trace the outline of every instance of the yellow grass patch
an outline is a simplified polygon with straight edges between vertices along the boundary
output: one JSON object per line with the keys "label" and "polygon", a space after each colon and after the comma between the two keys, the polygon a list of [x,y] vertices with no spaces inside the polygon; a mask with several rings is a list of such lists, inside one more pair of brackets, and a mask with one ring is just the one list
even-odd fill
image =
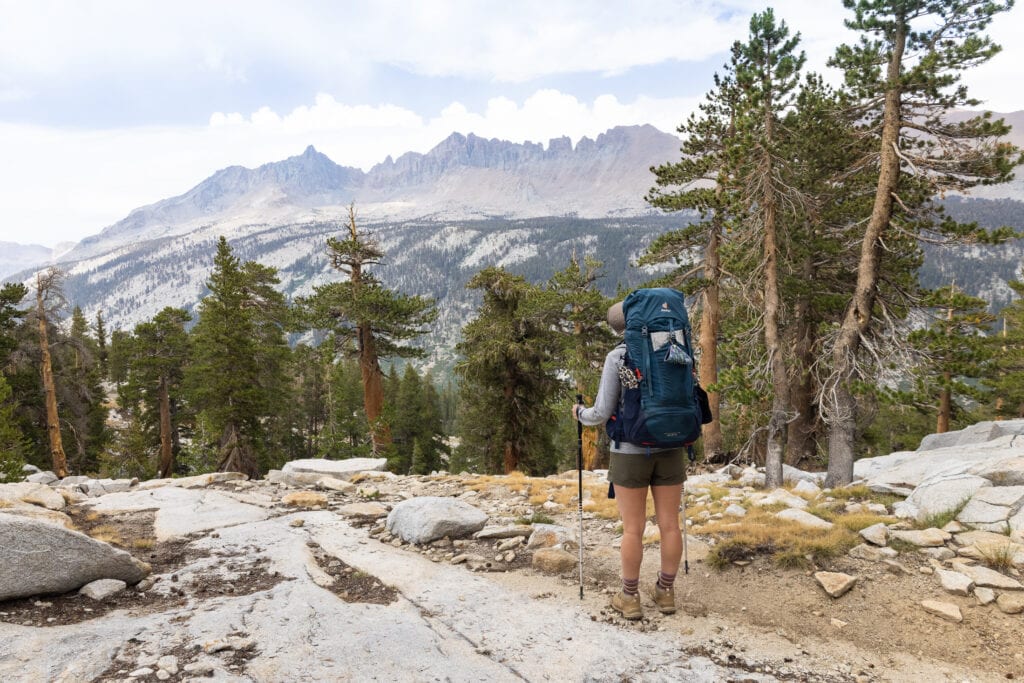
{"label": "yellow grass patch", "polygon": [[140,538],[132,540],[131,546],[136,549],[145,550],[153,548],[156,542],[154,538]]}
{"label": "yellow grass patch", "polygon": [[13,503],[7,500],[0,500],[0,508],[8,508],[15,507]]}
{"label": "yellow grass patch", "polygon": [[123,545],[123,540],[117,527],[110,525],[100,525],[89,530],[88,535],[96,540],[113,545]]}
{"label": "yellow grass patch", "polygon": [[856,532],[879,523],[890,524],[896,521],[894,517],[864,512],[866,513],[854,513],[834,516],[834,518],[829,520],[851,531]]}
{"label": "yellow grass patch", "polygon": [[782,566],[797,566],[806,564],[813,560],[838,556],[858,543],[856,533],[840,524],[828,530],[810,528],[790,521],[778,519],[766,509],[751,509],[746,516],[737,520],[710,522],[701,529],[705,533],[711,533],[721,538],[712,551],[709,560],[713,566],[723,567],[737,560],[748,560],[757,555],[769,555]]}

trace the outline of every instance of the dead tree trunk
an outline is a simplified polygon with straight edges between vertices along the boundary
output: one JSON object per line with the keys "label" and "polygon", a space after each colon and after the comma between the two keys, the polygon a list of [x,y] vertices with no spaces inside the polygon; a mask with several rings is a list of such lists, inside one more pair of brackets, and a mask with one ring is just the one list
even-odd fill
{"label": "dead tree trunk", "polygon": [[50,277],[38,274],[36,290],[38,326],[41,354],[41,370],[45,399],[47,430],[52,462],[52,468],[55,475],[62,478],[68,476],[66,455],[63,447],[56,395],[48,337],[48,326],[44,302],[47,289],[53,284]]}
{"label": "dead tree trunk", "polygon": [[[717,344],[720,325],[721,312],[719,295],[720,267],[719,250],[721,239],[717,224],[712,230],[705,252],[705,274],[708,284],[703,290],[704,304],[702,308],[698,343],[701,351],[701,361],[699,367],[699,381],[704,388],[713,386],[718,382],[717,363]],[[705,461],[715,462],[721,457],[724,449],[720,419],[720,392],[709,390],[708,395],[713,420],[703,426],[702,433]]]}

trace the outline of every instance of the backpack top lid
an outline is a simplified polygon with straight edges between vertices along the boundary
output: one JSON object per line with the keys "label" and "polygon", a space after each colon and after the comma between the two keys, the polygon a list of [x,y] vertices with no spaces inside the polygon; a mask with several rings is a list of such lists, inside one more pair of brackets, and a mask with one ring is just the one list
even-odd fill
{"label": "backpack top lid", "polygon": [[647,288],[633,291],[623,300],[623,309],[626,321],[627,339],[631,331],[639,333],[645,325],[650,331],[684,330],[689,330],[689,322],[684,295],[675,289],[665,288]]}

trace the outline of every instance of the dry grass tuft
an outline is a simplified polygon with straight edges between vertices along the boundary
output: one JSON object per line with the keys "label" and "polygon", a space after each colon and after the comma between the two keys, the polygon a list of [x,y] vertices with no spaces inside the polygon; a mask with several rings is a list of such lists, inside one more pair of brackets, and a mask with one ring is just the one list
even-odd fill
{"label": "dry grass tuft", "polygon": [[96,526],[87,532],[93,539],[113,545],[123,546],[124,542],[117,527],[108,524]]}
{"label": "dry grass tuft", "polygon": [[982,543],[975,546],[980,556],[982,563],[988,567],[996,570],[1007,571],[1015,567],[1014,559],[1016,554],[1014,545],[1008,540],[1004,543]]}
{"label": "dry grass tuft", "polygon": [[890,524],[895,521],[895,517],[878,515],[873,513],[850,513],[852,514],[836,515],[833,519],[828,520],[853,532],[857,532],[878,523]]}
{"label": "dry grass tuft", "polygon": [[148,550],[153,548],[156,543],[156,538],[139,538],[135,539],[131,542],[131,546],[136,549],[143,550]]}
{"label": "dry grass tuft", "polygon": [[12,501],[4,500],[0,499],[0,509],[9,508],[10,508],[14,507],[14,503],[10,502]]}
{"label": "dry grass tuft", "polygon": [[747,516],[727,523],[711,522],[704,527],[704,531],[722,537],[721,541],[713,548],[709,560],[713,566],[722,567],[738,560],[748,560],[757,555],[770,555],[777,564],[787,567],[802,566],[814,561],[839,556],[857,544],[856,533],[840,524],[828,530],[810,528],[775,517],[771,512],[762,508],[749,510]]}

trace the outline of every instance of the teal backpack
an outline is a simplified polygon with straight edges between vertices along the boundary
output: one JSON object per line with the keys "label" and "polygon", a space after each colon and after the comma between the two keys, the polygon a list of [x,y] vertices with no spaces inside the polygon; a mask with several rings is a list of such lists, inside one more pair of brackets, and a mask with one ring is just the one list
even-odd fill
{"label": "teal backpack", "polygon": [[690,339],[691,330],[683,293],[667,288],[638,289],[628,295],[622,304],[626,324],[624,365],[620,370],[621,385],[618,412],[608,421],[607,430],[612,441],[659,448],[672,448],[692,445],[701,435],[701,425],[711,420],[710,410],[702,409],[701,390],[695,379],[695,370]]}

